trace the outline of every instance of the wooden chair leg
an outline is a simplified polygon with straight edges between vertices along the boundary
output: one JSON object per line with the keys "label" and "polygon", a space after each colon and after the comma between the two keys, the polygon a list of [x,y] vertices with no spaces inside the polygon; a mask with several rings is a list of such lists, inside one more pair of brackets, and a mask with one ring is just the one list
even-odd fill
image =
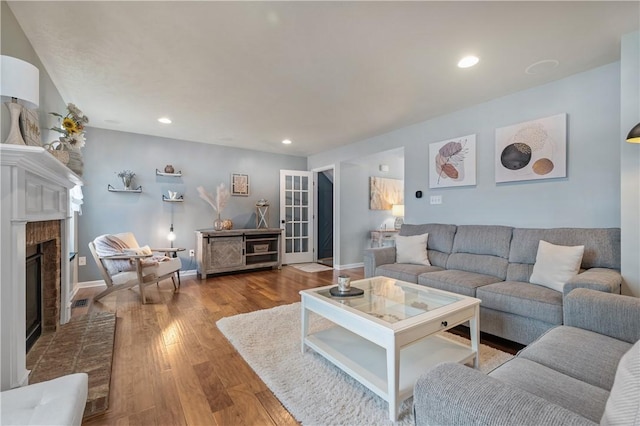
{"label": "wooden chair leg", "polygon": [[174,292],[177,292],[178,290],[178,286],[176,284],[176,278],[174,273],[171,277],[174,288]]}
{"label": "wooden chair leg", "polygon": [[142,304],[146,304],[146,298],[144,292],[144,286],[143,282],[139,282],[139,286],[140,294],[142,300]]}

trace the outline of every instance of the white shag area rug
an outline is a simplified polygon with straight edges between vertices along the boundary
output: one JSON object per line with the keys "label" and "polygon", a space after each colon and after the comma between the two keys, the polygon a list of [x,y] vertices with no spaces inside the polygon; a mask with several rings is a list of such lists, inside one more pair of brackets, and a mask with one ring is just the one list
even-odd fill
{"label": "white shag area rug", "polygon": [[312,273],[316,272],[327,271],[331,270],[334,268],[328,266],[316,263],[308,263],[304,264],[295,264],[289,265],[295,268],[304,272]]}
{"label": "white shag area rug", "polygon": [[[288,411],[304,425],[388,425],[393,424],[388,417],[388,406],[386,402],[311,349],[301,353],[301,336],[300,303],[296,303],[220,319],[217,326]],[[482,344],[480,348],[480,371],[488,372],[510,359],[511,355]],[[398,425],[413,425],[412,398],[408,398],[400,407]],[[332,326],[331,322],[312,313],[310,331],[314,332]],[[447,337],[459,341],[469,341],[447,332]]]}

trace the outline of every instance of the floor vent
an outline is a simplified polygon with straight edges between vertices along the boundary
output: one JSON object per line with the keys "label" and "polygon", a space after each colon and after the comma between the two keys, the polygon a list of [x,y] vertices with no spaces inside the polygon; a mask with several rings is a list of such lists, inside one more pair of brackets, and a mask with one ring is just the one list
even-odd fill
{"label": "floor vent", "polygon": [[85,299],[80,299],[75,301],[73,305],[73,308],[79,307],[83,307],[87,306],[88,300],[87,298],[83,298]]}

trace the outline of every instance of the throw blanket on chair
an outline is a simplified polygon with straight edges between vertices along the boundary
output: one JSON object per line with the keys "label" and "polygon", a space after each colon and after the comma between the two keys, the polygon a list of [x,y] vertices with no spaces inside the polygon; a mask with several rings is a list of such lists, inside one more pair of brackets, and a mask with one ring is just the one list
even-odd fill
{"label": "throw blanket on chair", "polygon": [[[96,238],[94,241],[96,252],[100,257],[124,254],[124,250],[129,248],[123,241],[116,237],[111,235],[104,235]],[[120,272],[129,271],[135,271],[135,265],[130,262],[130,260],[108,259],[102,259],[103,263],[111,276]]]}
{"label": "throw blanket on chair", "polygon": [[[94,242],[96,248],[96,252],[100,257],[116,255],[152,255],[151,249],[147,246],[141,247],[130,247],[120,239],[112,235],[104,235],[95,239]],[[135,262],[131,260],[121,259],[102,259],[103,263],[111,276],[120,272],[135,271],[136,269]],[[141,263],[143,267],[154,266],[160,262],[170,260],[168,256],[153,256],[153,257],[142,259]]]}

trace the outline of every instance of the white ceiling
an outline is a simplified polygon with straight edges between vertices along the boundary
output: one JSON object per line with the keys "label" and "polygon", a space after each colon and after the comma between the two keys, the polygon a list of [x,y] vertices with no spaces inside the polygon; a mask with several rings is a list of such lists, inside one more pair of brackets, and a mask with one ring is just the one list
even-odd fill
{"label": "white ceiling", "polygon": [[[618,60],[621,35],[640,29],[640,2],[295,2],[193,2],[179,1],[105,2],[9,1],[9,5],[65,101],[76,103],[91,119],[90,126],[264,151],[306,156],[363,139]],[[559,67],[537,74],[524,73],[529,65],[548,58],[559,61]],[[455,66],[461,56],[472,53],[482,58],[475,68],[459,69]],[[161,115],[171,117],[173,124],[164,126],[156,121]],[[280,144],[283,138],[294,140],[290,146]]]}

